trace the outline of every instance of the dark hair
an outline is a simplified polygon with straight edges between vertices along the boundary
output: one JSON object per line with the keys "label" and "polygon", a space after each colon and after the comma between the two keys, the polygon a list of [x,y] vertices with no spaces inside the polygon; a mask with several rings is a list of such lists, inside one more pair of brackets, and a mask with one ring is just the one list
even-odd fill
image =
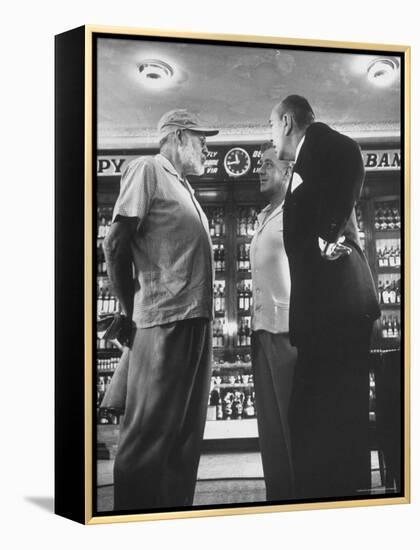
{"label": "dark hair", "polygon": [[279,115],[282,108],[283,112],[287,111],[291,112],[295,121],[299,129],[305,128],[314,122],[315,116],[313,111],[307,99],[302,96],[296,95],[288,95],[279,105]]}
{"label": "dark hair", "polygon": [[266,151],[272,148],[274,148],[272,141],[264,141],[260,146],[260,151],[262,155],[265,151]]}

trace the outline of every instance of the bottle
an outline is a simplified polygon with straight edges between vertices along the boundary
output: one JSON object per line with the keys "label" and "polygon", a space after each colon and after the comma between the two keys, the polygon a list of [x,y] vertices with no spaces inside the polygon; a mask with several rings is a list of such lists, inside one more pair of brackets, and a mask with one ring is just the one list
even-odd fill
{"label": "bottle", "polygon": [[399,245],[396,249],[395,260],[395,265],[396,267],[400,267],[401,265],[401,255],[400,248]]}
{"label": "bottle", "polygon": [[380,218],[380,229],[381,231],[385,231],[387,228],[387,223],[386,210],[384,206],[382,208],[382,215]]}
{"label": "bottle", "polygon": [[401,303],[401,281],[399,278],[396,282],[396,303],[399,304]]}
{"label": "bottle", "polygon": [[222,406],[223,408],[223,418],[227,420],[230,420],[232,416],[232,394],[231,392],[227,392],[224,397]]}
{"label": "bottle", "polygon": [[220,311],[224,313],[225,311],[225,290],[224,286],[220,285]]}
{"label": "bottle", "polygon": [[216,237],[220,237],[222,233],[221,226],[221,220],[219,211],[216,211],[215,225],[214,232],[214,233]]}
{"label": "bottle", "polygon": [[389,267],[389,252],[387,246],[385,246],[385,247],[383,250],[383,258],[382,267]]}
{"label": "bottle", "polygon": [[391,318],[388,318],[387,327],[387,338],[392,338],[393,336],[393,326],[391,320]]}
{"label": "bottle", "polygon": [[375,227],[376,231],[379,231],[381,228],[381,220],[382,212],[381,205],[379,204],[375,211]]}
{"label": "bottle", "polygon": [[248,320],[245,321],[244,333],[245,337],[244,338],[244,345],[246,346],[250,346],[251,344],[251,333],[249,325]]}
{"label": "bottle", "polygon": [[243,286],[243,282],[240,282],[238,288],[238,300],[239,304],[238,305],[238,309],[241,313],[244,309],[244,297]]}
{"label": "bottle", "polygon": [[226,271],[225,270],[225,255],[224,246],[225,245],[221,244],[219,246],[220,270],[222,272]]}
{"label": "bottle", "polygon": [[241,236],[245,236],[246,234],[247,227],[246,226],[246,219],[244,211],[242,210],[240,221],[240,226],[239,235]]}
{"label": "bottle", "polygon": [[248,212],[247,223],[247,234],[248,236],[252,236],[254,231],[253,230],[253,226],[252,211],[250,208]]}
{"label": "bottle", "polygon": [[383,293],[384,287],[382,279],[380,279],[378,283],[378,299],[379,303],[383,303]]}
{"label": "bottle", "polygon": [[393,209],[394,222],[394,226],[396,229],[400,229],[401,227],[401,222],[399,209],[396,207],[394,208]]}
{"label": "bottle", "polygon": [[389,293],[390,285],[389,281],[386,281],[384,288],[382,292],[382,303],[387,304],[389,303]]}
{"label": "bottle", "polygon": [[237,346],[240,347],[243,345],[243,339],[244,335],[243,330],[243,320],[242,317],[238,328],[237,337]]}
{"label": "bottle", "polygon": [[218,285],[215,289],[214,293],[215,305],[215,312],[217,313],[221,311],[221,298],[220,285]]}
{"label": "bottle", "polygon": [[387,338],[388,337],[387,324],[387,318],[384,316],[381,321],[381,326],[382,336],[383,338]]}
{"label": "bottle", "polygon": [[391,209],[388,207],[387,206],[385,213],[385,229],[387,230],[391,230],[394,228],[393,217]]}
{"label": "bottle", "polygon": [[246,398],[245,406],[244,409],[244,413],[246,418],[251,418],[255,416],[255,411],[253,402],[249,393]]}
{"label": "bottle", "polygon": [[395,267],[395,254],[394,247],[391,247],[389,253],[389,267]]}
{"label": "bottle", "polygon": [[219,399],[216,405],[216,419],[218,420],[222,420],[223,418],[223,412],[222,399],[220,395],[219,394]]}
{"label": "bottle", "polygon": [[209,210],[209,232],[211,237],[214,237],[215,235],[215,225],[214,221],[213,212],[212,210]]}
{"label": "bottle", "polygon": [[388,295],[389,303],[391,304],[395,304],[396,302],[396,294],[395,285],[395,281],[392,281],[389,290]]}

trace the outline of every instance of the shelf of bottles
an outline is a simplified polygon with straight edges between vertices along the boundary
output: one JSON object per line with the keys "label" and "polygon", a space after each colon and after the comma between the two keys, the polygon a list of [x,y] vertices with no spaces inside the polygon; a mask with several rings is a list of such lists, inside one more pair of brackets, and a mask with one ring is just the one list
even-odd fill
{"label": "shelf of bottles", "polygon": [[[96,293],[97,317],[99,318],[120,311],[120,305],[117,299],[112,293],[107,275],[106,264],[103,248],[103,240],[108,234],[111,225],[112,211],[111,207],[101,206],[97,211],[97,216],[96,255],[97,260],[96,283]],[[114,372],[118,364],[121,351],[110,342],[101,338],[97,338],[96,343],[97,403],[97,424],[119,424],[119,414],[115,411],[105,410],[99,408],[100,404],[111,381]]]}
{"label": "shelf of bottles", "polygon": [[236,347],[240,349],[249,348],[251,344],[251,319],[252,297],[252,281],[251,276],[250,253],[251,240],[255,233],[257,226],[257,208],[253,206],[239,208],[236,223],[237,249],[237,258],[236,265],[238,282],[236,284],[237,320]]}
{"label": "shelf of bottles", "polygon": [[207,418],[209,420],[235,420],[256,418],[256,413],[255,396],[253,379],[253,375],[251,371],[251,359],[249,354],[242,355],[238,354],[234,362],[227,362],[223,360],[216,361],[213,366],[209,399],[209,404]]}
{"label": "shelf of bottles", "polygon": [[211,421],[251,419],[256,417],[255,397],[250,352],[250,316],[252,295],[249,254],[250,243],[256,227],[256,209],[243,207],[227,210],[223,207],[204,207],[209,223],[210,233],[212,239],[216,278],[213,289],[214,295],[213,346],[214,360],[209,398],[207,419]]}
{"label": "shelf of bottles", "polygon": [[396,348],[400,346],[401,332],[401,242],[401,218],[399,201],[394,198],[378,198],[373,202],[374,216],[373,228],[374,232],[374,249],[378,296],[381,308],[381,316],[377,323],[377,337],[381,348]]}

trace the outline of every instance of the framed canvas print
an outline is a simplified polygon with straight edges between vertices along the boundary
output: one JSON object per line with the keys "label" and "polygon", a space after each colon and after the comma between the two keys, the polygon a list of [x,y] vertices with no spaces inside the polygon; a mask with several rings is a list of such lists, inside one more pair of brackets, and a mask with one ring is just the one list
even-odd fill
{"label": "framed canvas print", "polygon": [[201,516],[408,503],[410,498],[409,443],[409,92],[410,48],[405,46],[313,41],[268,37],[215,35],[85,26],[56,36],[56,445],[56,513],[85,524]]}

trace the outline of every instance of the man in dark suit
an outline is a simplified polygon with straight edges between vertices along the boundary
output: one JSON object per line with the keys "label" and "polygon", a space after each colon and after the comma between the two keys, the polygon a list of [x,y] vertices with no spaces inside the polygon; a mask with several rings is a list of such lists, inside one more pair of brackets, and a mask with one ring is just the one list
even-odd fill
{"label": "man in dark suit", "polygon": [[284,215],[284,240],[291,273],[290,330],[291,343],[299,349],[290,408],[291,439],[298,498],[347,497],[363,494],[370,488],[370,455],[368,441],[369,374],[368,369],[369,348],[373,324],[380,314],[373,280],[358,237],[354,206],[360,195],[364,178],[363,160],[357,143],[322,123],[314,122],[314,114],[307,100],[299,95],[291,95],[275,106],[270,119],[273,142],[280,159],[295,161],[294,172],[285,198]]}

